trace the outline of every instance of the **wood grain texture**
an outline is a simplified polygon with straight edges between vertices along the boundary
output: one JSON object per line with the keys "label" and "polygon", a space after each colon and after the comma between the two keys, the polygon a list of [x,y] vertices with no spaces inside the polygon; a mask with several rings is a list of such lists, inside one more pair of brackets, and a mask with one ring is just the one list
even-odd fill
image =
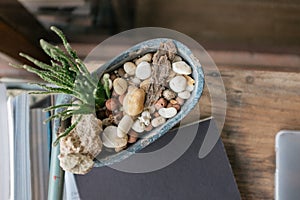
{"label": "wood grain texture", "polygon": [[136,23],[136,27],[153,26],[168,28],[176,30],[186,34],[193,38],[206,48],[220,49],[260,51],[265,52],[269,51],[291,53],[299,53],[300,39],[300,5],[299,1],[293,0],[286,1],[278,0],[268,0],[266,1],[252,0],[245,1],[241,0],[186,0],[183,2],[179,0],[168,1],[164,0],[139,0],[137,8]]}
{"label": "wood grain texture", "polygon": [[[225,125],[222,131],[222,138],[232,166],[235,177],[243,199],[251,200],[266,199],[274,199],[275,146],[275,135],[279,130],[284,129],[300,130],[300,103],[299,99],[300,93],[300,78],[299,73],[285,72],[258,71],[239,69],[233,69],[223,66],[219,68],[225,85],[227,97],[227,111]],[[201,111],[201,117],[210,115],[211,105],[209,93],[206,87],[199,103]]]}

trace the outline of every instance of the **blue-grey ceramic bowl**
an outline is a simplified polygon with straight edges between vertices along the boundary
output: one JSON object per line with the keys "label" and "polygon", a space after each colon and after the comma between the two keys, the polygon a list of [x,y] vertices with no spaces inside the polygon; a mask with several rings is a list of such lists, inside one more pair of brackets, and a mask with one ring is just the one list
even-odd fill
{"label": "blue-grey ceramic bowl", "polygon": [[[189,48],[188,48],[183,44],[178,41],[166,38],[158,38],[142,42],[130,48],[100,67],[92,73],[96,73],[99,78],[103,75],[104,72],[108,72],[116,69],[126,62],[134,59],[140,56],[150,52],[155,52],[159,47],[161,43],[170,40],[174,42],[177,48],[177,54],[183,58],[192,68],[192,76],[195,81],[195,86],[190,98],[187,100],[181,108],[180,112],[178,112],[176,116],[172,118],[167,120],[165,124],[152,130],[153,131],[148,132],[141,138],[124,150],[120,152],[101,155],[102,153],[95,160],[95,167],[99,167],[109,165],[123,160],[142,149],[156,140],[165,134],[169,130],[183,119],[197,104],[201,96],[204,84],[204,76],[202,68],[199,62],[195,57]],[[60,95],[57,99],[57,104],[62,104],[67,103],[71,101],[71,97],[68,95]],[[61,124],[59,119],[54,121],[54,131],[56,132]],[[55,111],[60,113],[60,110]]]}

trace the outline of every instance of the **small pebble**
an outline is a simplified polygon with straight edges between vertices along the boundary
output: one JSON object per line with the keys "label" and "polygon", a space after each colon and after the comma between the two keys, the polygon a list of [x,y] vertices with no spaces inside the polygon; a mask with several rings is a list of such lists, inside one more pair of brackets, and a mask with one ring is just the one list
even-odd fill
{"label": "small pebble", "polygon": [[159,117],[160,116],[158,112],[156,112],[152,115],[155,117]]}
{"label": "small pebble", "polygon": [[149,125],[145,127],[145,131],[150,131],[154,128],[153,127],[150,123]]}
{"label": "small pebble", "polygon": [[139,78],[135,77],[136,78],[131,79],[132,83],[137,86],[140,85],[141,81]]}
{"label": "small pebble", "polygon": [[172,99],[176,97],[176,93],[168,89],[163,91],[163,96],[166,100],[170,101]]}
{"label": "small pebble", "polygon": [[157,110],[158,110],[162,108],[167,106],[167,100],[163,98],[160,98],[154,105]]}
{"label": "small pebble", "polygon": [[130,136],[138,138],[138,133],[131,129],[128,134]]}
{"label": "small pebble", "polygon": [[110,79],[113,81],[118,77],[114,74],[110,74]]}
{"label": "small pebble", "polygon": [[121,138],[117,136],[117,127],[115,126],[109,126],[105,128],[102,133],[102,141],[104,146],[108,148],[120,148],[126,146],[128,138],[127,136]]}
{"label": "small pebble", "polygon": [[119,68],[118,71],[119,76],[123,77],[125,74],[125,70],[123,68]]}
{"label": "small pebble", "polygon": [[124,70],[127,74],[131,76],[135,75],[136,67],[136,65],[132,62],[126,62],[123,66]]}
{"label": "small pebble", "polygon": [[186,79],[182,76],[176,76],[170,80],[169,85],[170,87],[173,91],[178,93],[184,91],[186,87],[187,83]]}
{"label": "small pebble", "polygon": [[165,123],[166,121],[166,119],[161,116],[155,118],[151,121],[151,125],[156,128],[157,127]]}
{"label": "small pebble", "polygon": [[126,149],[127,146],[126,145],[122,147],[115,148],[115,152],[117,152],[117,153],[125,149]]}
{"label": "small pebble", "polygon": [[106,108],[110,111],[116,110],[118,107],[118,103],[117,99],[113,98],[109,98],[111,99],[108,99],[105,103]]}
{"label": "small pebble", "polygon": [[177,73],[177,74],[188,75],[192,73],[191,67],[185,62],[183,61],[177,61],[179,62],[174,62],[172,65],[172,67],[173,71]]}
{"label": "small pebble", "polygon": [[158,112],[162,117],[166,118],[170,118],[174,117],[177,113],[177,111],[174,107],[171,107],[167,108],[161,108]]}
{"label": "small pebble", "polygon": [[140,122],[140,120],[137,120],[133,123],[132,128],[132,129],[138,133],[142,133],[143,132],[145,127],[143,123]]}
{"label": "small pebble", "polygon": [[177,97],[176,100],[179,105],[183,105],[185,100],[179,97]]}
{"label": "small pebble", "polygon": [[148,126],[150,124],[151,116],[149,111],[143,111],[140,117],[137,118],[139,119],[142,124],[143,122],[145,126]]}
{"label": "small pebble", "polygon": [[121,120],[118,125],[118,131],[117,133],[118,137],[122,137],[121,138],[125,136],[129,131],[130,130],[132,125],[133,125],[133,121],[131,117],[129,115],[125,115]]}
{"label": "small pebble", "polygon": [[125,93],[119,96],[118,97],[119,102],[122,106],[123,105],[123,101],[125,97],[126,94]]}
{"label": "small pebble", "polygon": [[188,91],[184,91],[179,93],[178,92],[178,97],[182,98],[183,99],[188,99],[190,96],[190,92]]}
{"label": "small pebble", "polygon": [[122,112],[120,112],[118,111],[114,116],[113,114],[113,119],[115,124],[119,124],[119,123],[121,120],[123,116]]}
{"label": "small pebble", "polygon": [[148,108],[148,109],[151,115],[152,114],[156,111],[156,110],[154,105],[153,105]]}
{"label": "small pebble", "polygon": [[149,63],[144,61],[142,62],[141,63],[137,65],[136,72],[136,77],[142,80],[144,80],[150,77],[152,72],[151,71],[151,67]]}
{"label": "small pebble", "polygon": [[195,81],[192,77],[185,75],[183,76],[185,77],[187,81],[187,85],[190,86],[194,86],[195,82]]}
{"label": "small pebble", "polygon": [[192,92],[194,90],[194,86],[193,85],[189,85],[186,87],[186,91]]}
{"label": "small pebble", "polygon": [[127,89],[128,85],[127,86],[127,81],[125,79],[121,78],[116,78],[113,83],[114,91],[119,95],[121,95],[125,93]]}
{"label": "small pebble", "polygon": [[173,104],[177,104],[178,102],[175,100],[173,99],[169,101],[171,102],[169,103]]}
{"label": "small pebble", "polygon": [[148,91],[149,88],[151,83],[150,80],[151,79],[147,79],[141,82],[139,87],[145,91]]}
{"label": "small pebble", "polygon": [[144,61],[147,62],[151,62],[152,58],[152,54],[150,53],[148,53],[146,54],[140,58],[138,58],[135,62],[136,65],[138,65],[142,62]]}
{"label": "small pebble", "polygon": [[102,125],[104,126],[108,126],[112,125],[113,122],[110,118],[106,118],[102,120]]}
{"label": "small pebble", "polygon": [[138,138],[133,136],[129,135],[128,143],[130,143],[131,144],[136,142]]}
{"label": "small pebble", "polygon": [[123,108],[125,112],[131,116],[135,116],[139,114],[144,110],[144,106],[145,96],[146,95],[144,90],[135,88],[134,89],[128,92],[124,98],[123,103]]}

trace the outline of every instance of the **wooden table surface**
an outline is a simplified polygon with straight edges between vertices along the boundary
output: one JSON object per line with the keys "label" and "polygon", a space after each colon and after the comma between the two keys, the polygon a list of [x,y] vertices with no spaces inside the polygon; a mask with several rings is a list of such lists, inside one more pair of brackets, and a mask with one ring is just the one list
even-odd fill
{"label": "wooden table surface", "polygon": [[[300,130],[300,76],[299,72],[287,72],[275,71],[259,67],[248,69],[247,68],[219,66],[220,73],[225,86],[227,98],[227,105],[225,123],[222,133],[222,137],[237,183],[243,199],[252,199],[256,200],[261,199],[274,199],[275,145],[275,135],[279,130],[284,129]],[[211,114],[211,107],[210,96],[207,85],[199,103],[200,106],[201,118]],[[206,71],[206,79],[214,75]]]}

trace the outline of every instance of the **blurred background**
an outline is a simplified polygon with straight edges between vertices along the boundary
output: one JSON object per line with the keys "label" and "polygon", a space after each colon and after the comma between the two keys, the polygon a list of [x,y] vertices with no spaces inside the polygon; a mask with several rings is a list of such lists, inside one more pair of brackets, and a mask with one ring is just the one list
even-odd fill
{"label": "blurred background", "polygon": [[[24,62],[18,55],[20,51],[29,53],[34,56],[43,60],[47,59],[40,49],[38,41],[41,37],[53,43],[59,42],[56,36],[48,30],[51,25],[55,25],[63,30],[72,44],[83,58],[99,43],[110,36],[129,29],[148,26],[169,28],[184,33],[199,42],[211,55],[217,64],[224,65],[266,66],[281,67],[298,67],[300,50],[300,2],[296,0],[267,0],[263,1],[257,0],[187,0],[183,1],[175,0],[171,1],[163,0],[0,0],[0,77],[31,77],[27,73],[8,67],[7,62],[13,59]],[[283,68],[279,70],[290,70]]]}

